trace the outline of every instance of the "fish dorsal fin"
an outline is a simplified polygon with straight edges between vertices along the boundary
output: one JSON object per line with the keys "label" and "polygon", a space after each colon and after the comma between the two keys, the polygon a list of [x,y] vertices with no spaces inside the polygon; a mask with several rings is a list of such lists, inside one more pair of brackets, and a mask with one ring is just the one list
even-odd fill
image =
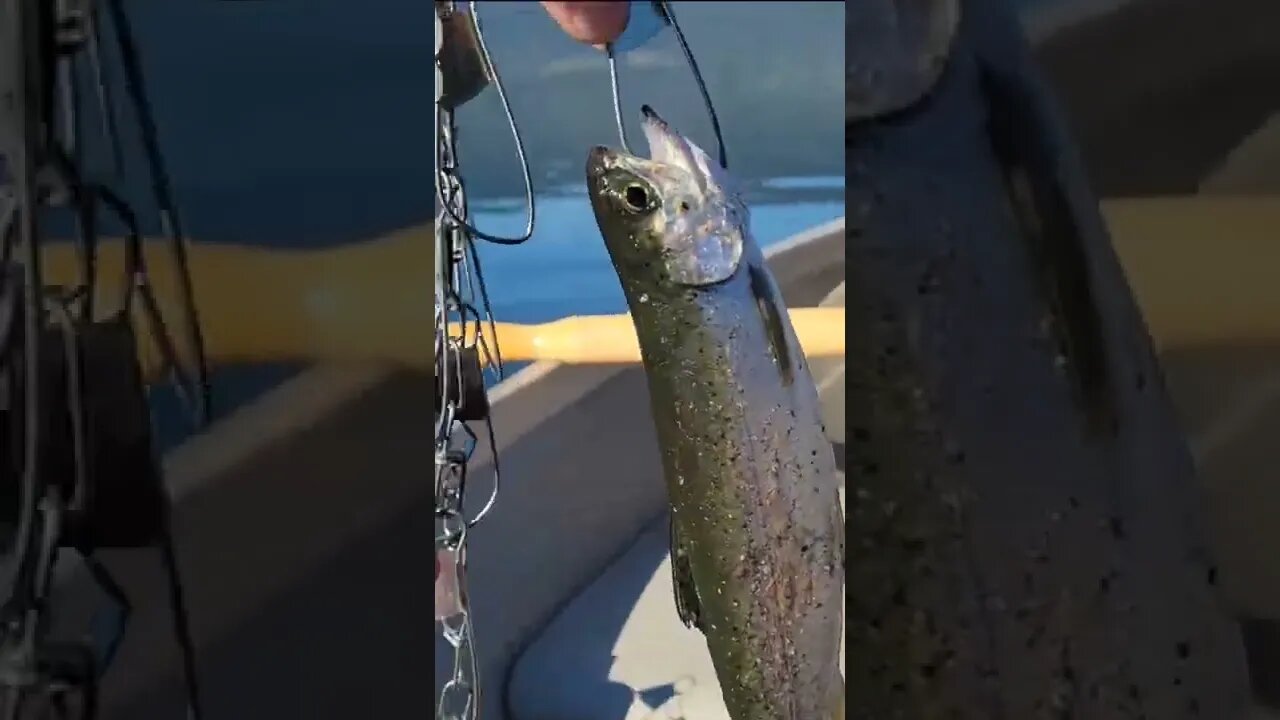
{"label": "fish dorsal fin", "polygon": [[677,520],[673,515],[670,519],[670,551],[676,609],[681,620],[688,627],[696,627],[701,631],[703,630],[700,620],[701,608],[693,578],[687,549],[681,540],[677,527]]}
{"label": "fish dorsal fin", "polygon": [[757,305],[772,355],[776,363],[784,386],[790,387],[794,381],[793,360],[786,332],[783,311],[779,306],[779,299],[767,272],[757,265],[749,265],[750,284],[751,290]]}

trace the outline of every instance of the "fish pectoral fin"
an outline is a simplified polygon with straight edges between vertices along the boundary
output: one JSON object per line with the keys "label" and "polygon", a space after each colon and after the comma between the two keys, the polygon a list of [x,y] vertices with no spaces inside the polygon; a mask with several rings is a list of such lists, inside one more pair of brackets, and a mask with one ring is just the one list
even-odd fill
{"label": "fish pectoral fin", "polygon": [[764,269],[752,264],[748,269],[752,290],[766,335],[771,352],[777,366],[784,386],[790,386],[794,381],[794,371],[792,355],[785,325],[788,321],[784,316],[781,301],[772,282]]}
{"label": "fish pectoral fin", "polygon": [[686,627],[696,627],[701,631],[703,630],[700,620],[701,608],[693,578],[687,550],[681,541],[674,516],[670,521],[670,547],[674,594],[677,613]]}
{"label": "fish pectoral fin", "polygon": [[1111,383],[1107,340],[1097,300],[1086,240],[1082,210],[1073,204],[1061,167],[1067,148],[1055,145],[1039,101],[1014,78],[1006,77],[985,66],[980,77],[988,109],[988,129],[992,150],[1003,168],[1011,210],[1023,234],[1036,274],[1036,280],[1050,314],[1051,331],[1072,371],[1071,378],[1091,432],[1113,434],[1119,416]]}

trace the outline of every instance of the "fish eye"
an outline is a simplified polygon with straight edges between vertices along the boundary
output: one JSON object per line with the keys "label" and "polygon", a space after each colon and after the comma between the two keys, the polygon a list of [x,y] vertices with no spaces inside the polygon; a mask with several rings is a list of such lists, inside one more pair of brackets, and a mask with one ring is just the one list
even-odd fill
{"label": "fish eye", "polygon": [[649,192],[646,188],[638,184],[631,184],[626,187],[624,191],[623,196],[625,202],[632,211],[642,211],[649,208],[651,199]]}

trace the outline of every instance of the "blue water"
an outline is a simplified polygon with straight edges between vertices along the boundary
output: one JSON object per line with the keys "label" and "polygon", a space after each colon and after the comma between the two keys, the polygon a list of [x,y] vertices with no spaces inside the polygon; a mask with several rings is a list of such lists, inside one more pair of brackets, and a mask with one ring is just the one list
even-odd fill
{"label": "blue water", "polygon": [[[512,247],[486,244],[480,248],[481,262],[495,320],[515,322],[543,322],[571,315],[618,313],[626,311],[625,298],[602,241],[584,187],[572,185],[538,197],[535,235],[525,244]],[[844,215],[843,177],[790,177],[766,179],[755,186],[748,199],[753,236],[765,248],[806,230]],[[522,199],[501,199],[472,203],[472,214],[477,228],[491,234],[513,236],[522,233],[526,217]],[[525,363],[506,363],[502,375],[493,372],[486,380],[491,385],[520,370]]]}
{"label": "blue water", "polygon": [[[484,244],[480,249],[482,266],[496,318],[503,321],[538,322],[576,314],[622,313],[626,308],[619,282],[612,268],[583,187],[565,187],[537,198],[537,221],[533,238],[523,245],[513,247]],[[767,247],[809,228],[842,216],[844,177],[811,177],[807,178],[776,178],[759,183],[756,202],[749,201],[752,231],[759,244]],[[523,231],[525,216],[522,199],[503,199],[472,203],[472,212],[477,228],[492,234],[516,235]],[[803,189],[802,199],[788,199],[783,190]]]}

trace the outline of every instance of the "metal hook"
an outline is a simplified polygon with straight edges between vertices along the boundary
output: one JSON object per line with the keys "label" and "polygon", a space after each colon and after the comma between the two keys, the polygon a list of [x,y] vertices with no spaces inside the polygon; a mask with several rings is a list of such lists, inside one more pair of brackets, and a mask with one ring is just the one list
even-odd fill
{"label": "metal hook", "polygon": [[[727,169],[727,155],[717,114],[704,80],[692,51],[672,11],[669,3],[664,0],[651,0],[651,5],[664,24],[670,26],[676,37],[691,73],[697,85],[710,121],[717,145],[719,163],[723,169]],[[606,44],[606,54],[609,64],[611,88],[616,123],[622,148],[628,153],[632,152],[629,145],[622,111],[617,66],[617,57],[614,44]]]}
{"label": "metal hook", "polygon": [[617,66],[617,58],[613,43],[608,43],[606,49],[610,76],[611,90],[616,124],[622,149],[630,154],[634,154],[628,141],[622,109]]}

